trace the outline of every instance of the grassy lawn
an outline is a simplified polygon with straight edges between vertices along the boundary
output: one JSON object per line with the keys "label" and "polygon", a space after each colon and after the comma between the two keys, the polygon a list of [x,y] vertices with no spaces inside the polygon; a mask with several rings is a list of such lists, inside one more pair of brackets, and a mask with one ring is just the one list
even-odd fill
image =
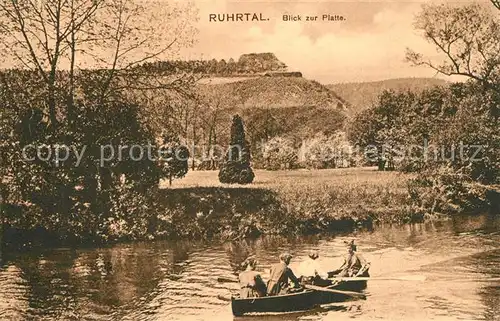
{"label": "grassy lawn", "polygon": [[[348,168],[336,169],[314,170],[273,171],[259,170],[255,170],[255,179],[253,183],[243,187],[252,188],[266,188],[277,189],[289,186],[292,187],[316,186],[349,187],[356,187],[382,186],[394,188],[406,188],[406,180],[412,176],[394,172],[381,172],[376,170],[376,167],[365,167],[363,168]],[[218,171],[189,171],[187,175],[182,179],[174,180],[171,188],[212,187],[242,187],[242,185],[235,185],[221,184],[218,179]],[[162,181],[160,188],[169,188],[168,181]]]}
{"label": "grassy lawn", "polygon": [[[237,188],[250,191],[264,190],[274,193],[278,202],[287,208],[286,212],[303,217],[359,218],[368,216],[385,221],[399,221],[407,216],[409,211],[407,181],[413,176],[396,172],[381,172],[371,167],[369,168],[358,168],[315,170],[274,171],[256,170],[254,183],[245,186],[221,184],[218,180],[218,171],[197,171],[189,172],[185,178],[173,181],[172,191],[193,190],[204,188],[220,188],[227,191]],[[169,189],[168,181],[164,181],[161,185],[165,190]],[[245,193],[239,192],[243,198]]]}
{"label": "grassy lawn", "polygon": [[[218,175],[219,171],[189,171],[187,175],[182,179],[174,180],[171,188],[210,187],[237,187],[280,189],[288,187],[301,188],[311,186],[326,186],[340,188],[355,188],[382,187],[394,189],[406,188],[406,182],[412,176],[394,172],[381,172],[376,170],[376,167],[364,167],[360,168],[348,168],[313,170],[274,171],[258,170],[255,171],[255,179],[253,183],[248,185],[232,185],[219,183]],[[160,188],[169,188],[168,181],[161,181]]]}

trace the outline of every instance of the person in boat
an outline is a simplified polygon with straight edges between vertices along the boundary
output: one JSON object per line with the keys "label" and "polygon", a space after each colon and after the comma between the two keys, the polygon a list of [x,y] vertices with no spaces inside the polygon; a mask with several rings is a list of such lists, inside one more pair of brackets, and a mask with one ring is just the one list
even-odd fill
{"label": "person in boat", "polygon": [[239,274],[240,294],[240,298],[246,298],[261,297],[266,296],[266,285],[263,280],[259,272],[255,271],[258,261],[253,257],[248,257],[242,264],[242,268],[244,271]]}
{"label": "person in boat", "polygon": [[318,261],[319,255],[318,251],[312,251],[308,254],[308,258],[302,262],[299,266],[298,270],[298,274],[301,275],[300,279],[302,284],[311,284],[319,286],[326,286],[331,284],[331,280],[327,280],[328,274],[321,267]]}
{"label": "person in boat", "polygon": [[294,288],[300,288],[300,283],[298,279],[293,272],[288,266],[291,260],[292,255],[285,253],[280,256],[280,262],[271,266],[270,274],[270,278],[267,284],[267,292],[269,296],[272,296],[282,294],[286,294],[290,288],[289,280],[294,283]]}
{"label": "person in boat", "polygon": [[348,255],[344,258],[344,262],[342,266],[337,270],[333,273],[337,276],[344,277],[355,277],[363,275],[366,270],[367,262],[361,255],[357,253],[357,247],[354,243],[354,240],[353,240],[347,244]]}

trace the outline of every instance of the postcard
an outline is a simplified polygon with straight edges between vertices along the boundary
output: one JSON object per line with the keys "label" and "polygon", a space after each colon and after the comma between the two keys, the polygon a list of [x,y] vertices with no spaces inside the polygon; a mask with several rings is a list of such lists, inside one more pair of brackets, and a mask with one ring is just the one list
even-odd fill
{"label": "postcard", "polygon": [[415,1],[288,0],[2,0],[0,8],[0,320],[392,320],[500,320],[500,4],[497,0]]}

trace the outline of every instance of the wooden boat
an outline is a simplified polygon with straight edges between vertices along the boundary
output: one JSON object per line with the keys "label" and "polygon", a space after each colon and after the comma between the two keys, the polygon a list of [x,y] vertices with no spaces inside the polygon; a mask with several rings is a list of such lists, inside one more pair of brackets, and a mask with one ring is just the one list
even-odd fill
{"label": "wooden boat", "polygon": [[[231,303],[232,311],[234,316],[241,316],[247,313],[258,313],[269,312],[274,313],[310,310],[320,305],[325,304],[348,301],[353,297],[347,294],[318,291],[308,289],[295,293],[291,293],[283,295],[264,297],[243,299],[235,297],[231,297]],[[325,287],[326,289],[330,289],[348,291],[360,291],[366,288],[367,281],[353,281],[349,282],[342,282],[336,285]],[[367,269],[363,276],[369,276]]]}
{"label": "wooden boat", "polygon": [[[350,282],[342,282],[338,284],[335,288],[336,290],[351,291],[361,291],[367,288],[367,281],[365,280],[360,280],[362,281]],[[360,277],[370,277],[369,270],[370,266],[369,262],[365,267],[363,273],[362,271]],[[339,270],[335,270],[337,271],[329,272],[327,277],[331,278],[335,278],[335,276],[341,271]]]}

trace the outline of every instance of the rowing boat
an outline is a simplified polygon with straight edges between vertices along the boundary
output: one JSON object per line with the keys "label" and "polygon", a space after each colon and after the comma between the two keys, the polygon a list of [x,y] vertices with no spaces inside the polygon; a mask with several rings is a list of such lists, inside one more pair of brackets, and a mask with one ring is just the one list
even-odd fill
{"label": "rowing boat", "polygon": [[[265,297],[242,299],[233,297],[231,301],[232,311],[234,316],[240,316],[247,313],[264,312],[286,312],[310,310],[320,305],[324,304],[347,301],[353,297],[345,294],[325,292],[323,292],[307,289],[300,292],[282,295]],[[331,286],[326,289],[336,289],[336,286]]]}
{"label": "rowing boat", "polygon": [[[281,295],[255,298],[245,298],[231,297],[231,303],[232,311],[234,316],[241,316],[248,313],[262,313],[266,312],[275,313],[286,312],[303,311],[313,309],[319,305],[347,301],[353,298],[349,294],[335,293],[306,289],[299,292]],[[360,291],[366,288],[367,280],[362,281],[348,282],[341,282],[338,284],[326,287],[325,289],[348,291]]]}

